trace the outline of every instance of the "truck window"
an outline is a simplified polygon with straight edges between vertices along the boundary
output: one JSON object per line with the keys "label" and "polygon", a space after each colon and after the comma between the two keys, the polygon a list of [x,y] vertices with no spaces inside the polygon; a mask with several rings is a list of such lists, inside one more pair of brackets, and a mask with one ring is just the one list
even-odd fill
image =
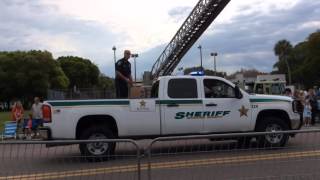
{"label": "truck window", "polygon": [[159,86],[159,81],[156,81],[153,85],[151,91],[151,98],[158,98]]}
{"label": "truck window", "polygon": [[263,94],[264,93],[263,90],[263,84],[256,84],[255,89],[255,93],[259,94]]}
{"label": "truck window", "polygon": [[168,85],[168,96],[171,98],[196,98],[198,97],[197,88],[197,83],[195,79],[170,79]]}
{"label": "truck window", "polygon": [[213,79],[204,79],[204,88],[205,98],[235,98],[235,91],[233,87],[232,87],[228,84],[222,81]]}

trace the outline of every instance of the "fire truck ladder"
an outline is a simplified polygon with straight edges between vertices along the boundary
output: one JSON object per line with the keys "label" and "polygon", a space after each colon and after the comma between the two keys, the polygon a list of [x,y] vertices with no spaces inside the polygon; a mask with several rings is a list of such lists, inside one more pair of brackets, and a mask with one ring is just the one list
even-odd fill
{"label": "fire truck ladder", "polygon": [[152,79],[156,79],[157,77],[166,75],[170,75],[176,67],[182,58],[191,47],[208,27],[221,12],[229,2],[231,0],[199,0],[199,1],[170,42],[166,47],[153,66],[151,72]]}

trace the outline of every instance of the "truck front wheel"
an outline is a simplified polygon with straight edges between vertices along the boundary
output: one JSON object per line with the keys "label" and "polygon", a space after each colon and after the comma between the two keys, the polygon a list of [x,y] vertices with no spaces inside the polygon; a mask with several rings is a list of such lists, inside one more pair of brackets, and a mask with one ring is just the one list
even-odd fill
{"label": "truck front wheel", "polygon": [[[83,156],[84,156],[86,160],[91,161],[103,161],[107,160],[114,154],[115,148],[115,142],[97,142],[95,143],[81,143],[79,146],[80,151]],[[107,128],[99,126],[93,126],[84,130],[80,136],[81,141],[82,140],[87,140],[106,139],[114,139],[114,136],[112,132]]]}
{"label": "truck front wheel", "polygon": [[[256,130],[259,132],[268,132],[285,131],[289,129],[289,126],[281,119],[277,117],[265,117],[267,118],[263,118],[258,125]],[[287,134],[282,134],[278,133],[280,134],[272,134],[261,136],[257,138],[259,147],[281,147],[285,146],[289,138],[289,135]]]}

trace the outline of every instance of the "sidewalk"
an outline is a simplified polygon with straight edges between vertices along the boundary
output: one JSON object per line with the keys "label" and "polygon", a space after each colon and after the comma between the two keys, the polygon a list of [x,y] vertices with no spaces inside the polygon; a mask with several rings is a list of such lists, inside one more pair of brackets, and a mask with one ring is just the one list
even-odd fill
{"label": "sidewalk", "polygon": [[302,126],[301,129],[320,129],[320,125],[318,121],[315,125],[306,127],[307,126]]}

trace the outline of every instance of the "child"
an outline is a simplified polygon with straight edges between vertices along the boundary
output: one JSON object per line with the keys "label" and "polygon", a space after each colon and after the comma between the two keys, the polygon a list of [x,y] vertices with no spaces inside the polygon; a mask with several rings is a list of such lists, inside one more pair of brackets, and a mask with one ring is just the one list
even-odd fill
{"label": "child", "polygon": [[32,138],[32,114],[29,114],[29,119],[28,117],[27,122],[25,128],[25,135],[28,140],[31,140]]}
{"label": "child", "polygon": [[311,122],[311,107],[309,99],[306,99],[305,101],[303,115],[305,126],[310,126]]}

